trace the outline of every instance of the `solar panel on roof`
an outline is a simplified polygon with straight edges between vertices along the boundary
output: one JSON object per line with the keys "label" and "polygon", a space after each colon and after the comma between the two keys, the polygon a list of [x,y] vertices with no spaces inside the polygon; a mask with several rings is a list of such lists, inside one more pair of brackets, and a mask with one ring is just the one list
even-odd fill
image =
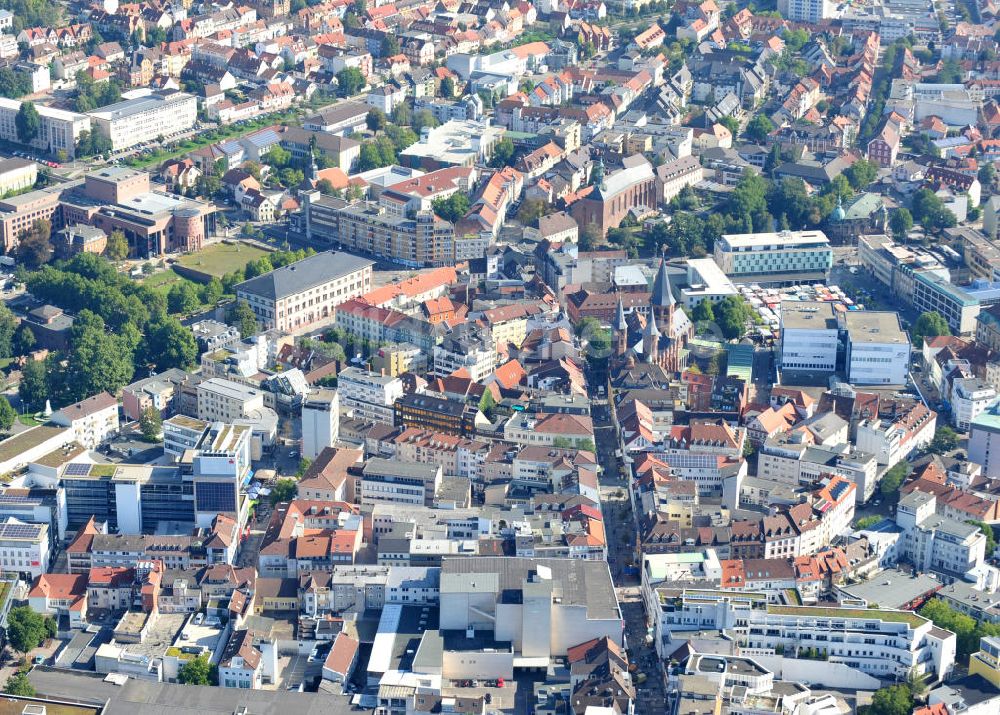
{"label": "solar panel on roof", "polygon": [[7,538],[34,538],[39,532],[40,526],[32,524],[2,524],[0,527],[0,537]]}
{"label": "solar panel on roof", "polygon": [[64,475],[69,476],[87,476],[90,472],[91,465],[86,463],[69,463],[64,470]]}

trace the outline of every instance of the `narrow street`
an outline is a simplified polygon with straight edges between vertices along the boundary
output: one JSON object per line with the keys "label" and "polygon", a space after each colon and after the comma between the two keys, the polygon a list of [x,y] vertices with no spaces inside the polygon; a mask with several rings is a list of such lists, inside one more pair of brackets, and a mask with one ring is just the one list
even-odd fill
{"label": "narrow street", "polygon": [[645,643],[648,626],[639,588],[639,578],[632,569],[637,565],[636,524],[627,490],[628,486],[626,466],[616,456],[618,438],[610,407],[606,401],[596,399],[591,402],[598,461],[602,468],[600,478],[602,510],[606,531],[609,566],[613,577],[624,622],[626,641],[630,662],[638,666],[632,677],[636,687],[636,715],[657,715],[665,711],[664,672],[654,649]]}

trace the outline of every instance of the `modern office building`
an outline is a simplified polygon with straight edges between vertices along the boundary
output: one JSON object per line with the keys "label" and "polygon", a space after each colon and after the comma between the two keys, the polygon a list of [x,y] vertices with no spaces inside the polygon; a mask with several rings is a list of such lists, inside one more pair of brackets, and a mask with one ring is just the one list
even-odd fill
{"label": "modern office building", "polygon": [[973,335],[976,329],[976,320],[981,308],[980,301],[960,287],[954,285],[937,274],[928,272],[914,272],[913,306],[920,312],[938,312],[945,318],[954,333],[962,335]]}
{"label": "modern office building", "polygon": [[257,318],[261,330],[277,329],[289,332],[301,331],[325,321],[332,321],[336,306],[371,290],[373,261],[344,252],[322,252],[243,282],[235,286],[237,299],[247,301]]}
{"label": "modern office building", "polygon": [[850,311],[843,316],[847,338],[846,369],[848,379],[852,384],[865,385],[875,384],[890,385],[906,385],[909,367],[911,347],[909,338],[900,325],[897,313],[877,311]]}
{"label": "modern office building", "polygon": [[361,488],[358,497],[361,504],[404,504],[416,506],[432,506],[444,474],[440,464],[407,463],[379,458],[371,458],[365,464],[360,484]]}
{"label": "modern office building", "polygon": [[178,132],[190,130],[197,120],[197,99],[192,95],[176,91],[151,91],[146,94],[101,108],[88,113],[93,124],[94,130],[110,140],[115,151],[127,148]]}
{"label": "modern office building", "polygon": [[317,191],[302,193],[305,234],[311,239],[324,241],[371,255],[388,258],[412,267],[451,265],[455,262],[455,238],[453,225],[439,218],[430,210],[417,212],[411,215],[402,215],[389,211],[379,202],[350,202],[330,196],[323,196]]}
{"label": "modern office building", "polygon": [[214,232],[214,209],[211,205],[170,193],[152,190],[148,173],[123,167],[107,167],[87,174],[82,185],[68,188],[61,196],[62,220],[67,225],[81,224],[95,226],[108,235],[120,229],[128,240],[131,257],[159,256],[169,252],[198,250],[202,247],[206,236]]}
{"label": "modern office building", "polygon": [[825,280],[833,263],[833,255],[828,238],[822,231],[785,231],[778,233],[725,234],[715,242],[714,259],[724,273],[737,283],[751,283],[776,285]]}
{"label": "modern office building", "polygon": [[312,460],[325,448],[334,446],[337,441],[339,433],[339,399],[337,390],[327,389],[318,389],[309,393],[302,402],[301,415],[302,443],[301,453],[303,458]]}
{"label": "modern office building", "polygon": [[780,368],[784,370],[832,373],[836,368],[840,330],[836,315],[832,303],[816,301],[782,301],[780,308]]}
{"label": "modern office building", "polygon": [[[36,104],[35,108],[39,115],[41,122],[38,135],[32,140],[30,145],[54,155],[61,151],[65,153],[67,158],[72,159],[75,155],[76,143],[82,131],[91,131],[91,118],[86,115]],[[16,144],[21,144],[15,122],[16,117],[21,107],[21,101],[0,97],[0,139]]]}
{"label": "modern office building", "polygon": [[55,185],[0,200],[0,247],[8,256],[16,247],[22,233],[31,228],[37,220],[48,220],[55,232],[63,226],[60,198],[64,188],[60,185]]}

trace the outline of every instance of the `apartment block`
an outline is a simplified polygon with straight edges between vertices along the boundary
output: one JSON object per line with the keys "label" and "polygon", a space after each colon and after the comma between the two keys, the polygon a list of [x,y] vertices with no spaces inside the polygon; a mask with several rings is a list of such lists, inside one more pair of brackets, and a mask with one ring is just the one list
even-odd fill
{"label": "apartment block", "polygon": [[302,441],[302,457],[313,460],[325,448],[334,446],[339,436],[339,396],[336,390],[321,389],[313,391],[303,399],[301,411]]}
{"label": "apartment block", "polygon": [[382,203],[367,202],[351,203],[334,197],[324,196],[315,191],[303,193],[304,230],[309,239],[333,243],[368,254],[392,259],[405,265],[415,267],[452,265],[455,261],[455,233],[452,224],[439,218],[431,211],[419,211],[410,215],[402,215],[387,210]]}
{"label": "apartment block", "polygon": [[198,406],[198,418],[202,420],[229,422],[245,419],[264,407],[264,397],[262,391],[222,378],[212,378],[202,382],[197,386]]}
{"label": "apartment block", "polygon": [[108,438],[118,433],[120,427],[118,402],[114,396],[107,392],[103,392],[63,408],[52,414],[51,418],[54,423],[72,430],[74,440],[89,449],[95,449]]}

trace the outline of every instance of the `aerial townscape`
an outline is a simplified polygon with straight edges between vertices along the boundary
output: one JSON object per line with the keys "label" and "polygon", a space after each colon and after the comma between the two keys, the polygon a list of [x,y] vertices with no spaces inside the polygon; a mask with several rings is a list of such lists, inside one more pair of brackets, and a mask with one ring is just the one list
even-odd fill
{"label": "aerial townscape", "polygon": [[0,3],[0,715],[1000,715],[1000,4],[992,0],[14,0]]}

